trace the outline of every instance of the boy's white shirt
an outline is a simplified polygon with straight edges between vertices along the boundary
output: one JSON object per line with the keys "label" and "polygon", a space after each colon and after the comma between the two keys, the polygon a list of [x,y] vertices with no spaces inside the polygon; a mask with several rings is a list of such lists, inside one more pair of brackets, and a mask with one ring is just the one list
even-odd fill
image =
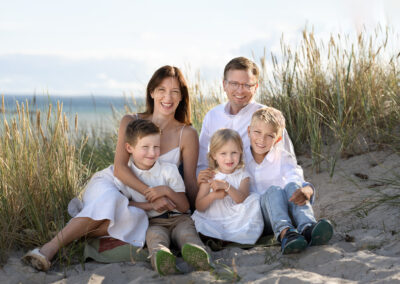
{"label": "boy's white shirt", "polygon": [[297,160],[295,155],[285,150],[284,142],[281,140],[273,146],[260,164],[256,163],[249,147],[245,148],[245,153],[246,169],[249,173],[251,178],[250,181],[250,191],[261,195],[271,186],[278,186],[283,188],[289,183],[293,182],[303,187],[304,186],[309,185],[313,188],[314,192],[311,199],[311,203],[313,203],[315,195],[315,190],[311,184],[304,181],[303,171],[301,167],[297,164]]}
{"label": "boy's white shirt", "polygon": [[[230,107],[230,103],[228,102],[217,106],[210,110],[205,116],[203,122],[199,140],[200,147],[199,148],[199,156],[197,168],[197,174],[208,167],[207,153],[209,152],[209,145],[211,137],[216,131],[222,128],[227,128],[232,129],[238,132],[242,138],[244,149],[250,148],[250,141],[247,133],[247,129],[250,124],[253,113],[259,109],[266,106],[252,101],[243,108],[235,115],[229,114]],[[283,135],[282,144],[287,152],[294,154],[294,149],[286,130],[285,128]]]}
{"label": "boy's white shirt", "polygon": [[[156,161],[152,168],[148,170],[142,170],[136,167],[131,158],[128,165],[136,176],[144,183],[151,187],[159,186],[164,185],[169,187],[176,192],[185,192],[185,186],[182,178],[176,165],[166,162]],[[131,199],[137,202],[148,202],[144,196],[135,190],[129,187],[124,184],[118,179],[114,177],[115,184],[122,193],[129,199]],[[161,215],[167,211],[159,212],[154,210],[146,211],[146,212],[149,217],[155,217]],[[173,210],[176,212],[180,213],[179,211]]]}

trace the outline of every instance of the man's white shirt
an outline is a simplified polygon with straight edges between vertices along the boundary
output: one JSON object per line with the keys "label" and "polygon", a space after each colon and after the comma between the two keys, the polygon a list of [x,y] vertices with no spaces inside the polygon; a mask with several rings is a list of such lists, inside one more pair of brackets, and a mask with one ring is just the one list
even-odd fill
{"label": "man's white shirt", "polygon": [[[227,128],[232,129],[238,132],[242,138],[244,149],[248,149],[250,146],[250,141],[247,133],[247,129],[250,124],[253,113],[259,109],[266,106],[252,101],[243,108],[235,115],[230,114],[230,103],[220,104],[208,112],[205,116],[203,122],[199,140],[200,145],[199,150],[199,156],[197,170],[197,175],[202,170],[208,168],[207,154],[209,150],[209,145],[211,137],[216,131],[222,128]],[[294,154],[293,146],[285,128],[282,141],[284,149],[289,153]]]}

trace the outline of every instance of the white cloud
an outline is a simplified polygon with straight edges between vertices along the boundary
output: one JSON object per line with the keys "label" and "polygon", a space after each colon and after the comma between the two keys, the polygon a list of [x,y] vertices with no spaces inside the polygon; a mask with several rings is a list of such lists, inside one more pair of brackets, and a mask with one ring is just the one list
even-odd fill
{"label": "white cloud", "polygon": [[332,34],[354,32],[361,23],[389,22],[400,27],[396,12],[400,6],[396,0],[362,0],[348,1],[342,0],[306,1],[249,1],[245,6],[239,1],[215,1],[207,0],[200,2],[173,0],[167,2],[159,1],[80,1],[74,0],[60,4],[50,0],[22,1],[5,1],[0,12],[0,78],[11,78],[11,81],[2,82],[0,88],[6,91],[47,89],[53,92],[99,92],[117,94],[144,86],[154,71],[161,66],[167,64],[175,65],[194,73],[199,70],[202,78],[212,81],[220,80],[224,66],[232,57],[242,55],[251,57],[253,51],[256,58],[262,56],[265,48],[268,56],[271,51],[279,57],[281,51],[280,40],[283,33],[286,43],[295,46],[300,42],[302,29],[307,25],[310,30],[314,29],[316,38],[326,40]]}

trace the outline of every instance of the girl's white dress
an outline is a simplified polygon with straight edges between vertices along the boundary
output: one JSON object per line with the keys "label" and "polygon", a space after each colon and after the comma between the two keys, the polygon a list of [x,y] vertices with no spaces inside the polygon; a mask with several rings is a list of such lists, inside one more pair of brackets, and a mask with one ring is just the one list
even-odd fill
{"label": "girl's white dress", "polygon": [[[192,216],[197,231],[203,235],[228,241],[244,244],[254,244],[263,232],[264,224],[259,202],[259,195],[252,193],[241,203],[236,204],[229,195],[222,199],[214,200],[208,208],[203,212],[195,211]],[[237,189],[243,179],[250,176],[244,169],[240,169],[230,174],[225,174],[218,172],[214,179],[224,180],[228,182]]]}
{"label": "girl's white dress", "polygon": [[[148,218],[145,211],[136,207],[128,206],[128,198],[119,191],[114,180],[113,167],[112,165],[107,168],[94,174],[85,189],[83,196],[83,203],[79,204],[79,200],[74,198],[68,206],[68,211],[72,217],[87,217],[96,220],[110,220],[110,224],[108,228],[108,232],[111,237],[118,239],[136,246],[142,247],[145,242],[145,236],[148,226]],[[169,162],[178,165],[180,162],[180,146],[175,148],[159,157],[159,161]]]}

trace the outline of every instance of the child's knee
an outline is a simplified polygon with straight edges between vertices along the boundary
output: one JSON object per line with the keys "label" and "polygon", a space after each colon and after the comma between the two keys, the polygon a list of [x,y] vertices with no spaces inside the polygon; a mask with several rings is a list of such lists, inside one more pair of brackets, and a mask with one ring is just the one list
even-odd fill
{"label": "child's knee", "polygon": [[271,186],[261,195],[260,199],[260,203],[262,204],[266,204],[270,198],[277,194],[281,194],[281,192],[282,188],[278,186]]}
{"label": "child's knee", "polygon": [[288,183],[284,188],[284,191],[289,195],[287,196],[291,196],[297,189],[301,188],[301,185],[298,184],[294,182],[292,182]]}

